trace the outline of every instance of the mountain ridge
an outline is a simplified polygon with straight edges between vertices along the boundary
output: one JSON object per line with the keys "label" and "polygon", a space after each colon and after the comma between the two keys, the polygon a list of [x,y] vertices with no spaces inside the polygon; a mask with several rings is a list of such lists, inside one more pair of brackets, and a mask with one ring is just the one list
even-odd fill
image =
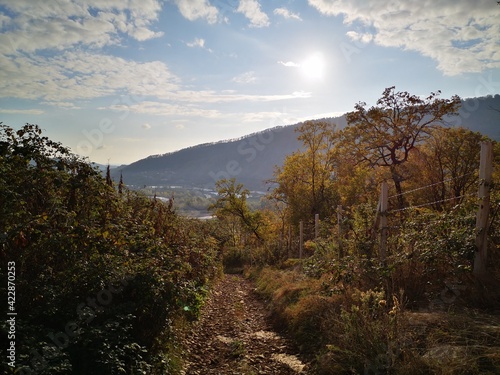
{"label": "mountain ridge", "polygon": [[[145,186],[177,186],[213,189],[216,181],[222,178],[235,178],[249,189],[256,190],[266,190],[265,181],[271,179],[276,165],[282,165],[286,156],[300,149],[300,145],[295,130],[301,123],[288,125],[274,127],[232,139],[200,144],[164,154],[152,155],[125,166],[114,169],[112,174],[116,179],[122,173],[126,185]],[[462,126],[475,132],[479,132],[495,140],[500,142],[500,95],[464,99],[458,115],[445,119],[449,126]],[[313,121],[327,121],[336,125],[339,130],[347,125],[345,114],[337,117],[318,119]]]}

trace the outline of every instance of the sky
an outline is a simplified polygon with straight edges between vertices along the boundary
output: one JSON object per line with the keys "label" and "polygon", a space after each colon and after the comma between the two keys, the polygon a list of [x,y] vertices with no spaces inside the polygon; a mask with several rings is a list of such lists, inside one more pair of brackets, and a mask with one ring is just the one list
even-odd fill
{"label": "sky", "polygon": [[373,106],[386,87],[396,86],[396,90],[426,96],[440,89],[442,99],[457,95],[463,98],[500,94],[500,7],[495,0],[307,0],[45,0],[0,0],[0,122],[17,129],[26,123],[38,124],[51,139],[61,142],[74,152],[99,163],[117,165],[203,143],[236,138],[276,126],[292,124],[309,119],[337,116],[352,110],[359,101]]}

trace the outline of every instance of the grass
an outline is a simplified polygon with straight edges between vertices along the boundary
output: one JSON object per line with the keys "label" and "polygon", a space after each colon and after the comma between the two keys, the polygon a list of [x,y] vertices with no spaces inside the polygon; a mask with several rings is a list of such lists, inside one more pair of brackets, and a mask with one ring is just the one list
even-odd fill
{"label": "grass", "polygon": [[306,277],[298,266],[282,269],[265,268],[248,270],[246,274],[256,281],[258,292],[268,300],[276,325],[289,333],[304,354],[308,355],[317,374],[350,374],[354,373],[371,374],[440,374],[444,375],[467,374],[500,374],[500,317],[470,309],[449,309],[445,311],[417,312],[406,309],[403,302],[406,298],[402,291],[397,295],[386,295],[382,289],[361,289],[351,286],[335,294],[328,293],[324,286],[326,280]]}
{"label": "grass", "polygon": [[247,351],[245,345],[244,341],[240,340],[235,340],[230,343],[230,357],[235,358],[243,358],[246,354]]}

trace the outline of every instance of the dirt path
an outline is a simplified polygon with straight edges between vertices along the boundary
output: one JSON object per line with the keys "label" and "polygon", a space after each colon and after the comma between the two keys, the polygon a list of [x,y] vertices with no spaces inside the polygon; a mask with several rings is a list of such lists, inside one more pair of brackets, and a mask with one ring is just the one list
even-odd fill
{"label": "dirt path", "polygon": [[186,339],[187,355],[187,360],[184,373],[188,375],[203,374],[215,374],[219,375],[232,374],[244,375],[273,374],[287,375],[298,374],[307,374],[307,370],[304,364],[295,356],[292,347],[289,342],[272,330],[267,318],[267,310],[264,304],[255,294],[253,285],[242,277],[238,275],[227,275],[214,288],[208,300],[203,309],[201,319],[194,325],[191,335]]}

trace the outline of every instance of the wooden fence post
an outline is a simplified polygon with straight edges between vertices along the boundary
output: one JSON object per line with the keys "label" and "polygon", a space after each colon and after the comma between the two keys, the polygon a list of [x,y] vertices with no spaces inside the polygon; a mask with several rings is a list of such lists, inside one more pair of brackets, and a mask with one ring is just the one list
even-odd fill
{"label": "wooden fence post", "polygon": [[300,221],[299,230],[299,259],[302,259],[303,249],[303,221]]}
{"label": "wooden fence post", "polygon": [[380,205],[380,220],[379,224],[380,232],[380,249],[379,254],[381,263],[385,265],[386,261],[387,251],[387,239],[388,235],[387,230],[387,221],[388,199],[388,185],[386,181],[384,181],[381,186]]}
{"label": "wooden fence post", "polygon": [[490,209],[490,191],[492,180],[493,148],[492,142],[481,142],[481,151],[479,177],[480,183],[478,194],[479,204],[476,220],[476,249],[474,261],[473,274],[477,277],[482,277],[486,275],[487,271],[488,225],[488,221]]}

